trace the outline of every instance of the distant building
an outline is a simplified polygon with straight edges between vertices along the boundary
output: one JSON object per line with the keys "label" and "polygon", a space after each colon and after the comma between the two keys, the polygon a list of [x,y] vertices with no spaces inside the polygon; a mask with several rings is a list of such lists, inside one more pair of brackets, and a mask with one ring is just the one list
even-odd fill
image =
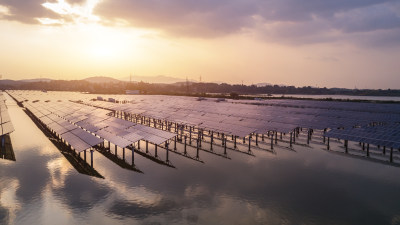
{"label": "distant building", "polygon": [[103,101],[103,98],[101,96],[97,96],[97,100],[102,101]]}
{"label": "distant building", "polygon": [[140,91],[138,90],[126,90],[126,94],[129,95],[136,95],[140,94]]}
{"label": "distant building", "polygon": [[108,98],[109,103],[110,102],[114,102],[115,104],[116,100],[113,98]]}

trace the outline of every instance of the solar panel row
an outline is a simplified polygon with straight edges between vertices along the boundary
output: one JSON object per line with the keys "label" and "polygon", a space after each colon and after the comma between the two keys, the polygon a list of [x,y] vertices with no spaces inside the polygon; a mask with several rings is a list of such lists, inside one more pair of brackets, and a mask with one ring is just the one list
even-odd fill
{"label": "solar panel row", "polygon": [[340,129],[342,130],[337,129],[328,131],[325,135],[326,137],[335,138],[352,141],[377,145],[382,146],[389,147],[397,149],[400,148],[400,124],[391,124],[389,125],[371,126],[367,126],[355,128],[347,129]]}
{"label": "solar panel row", "polygon": [[[62,136],[66,133],[68,138],[72,138],[69,132],[79,137],[91,146],[91,139],[86,135],[78,134],[77,128],[86,133],[94,137],[93,134],[118,146],[123,148],[128,146],[141,140],[145,140],[155,144],[160,144],[176,136],[176,135],[169,132],[158,130],[154,128],[143,126],[139,126],[136,123],[107,115],[112,111],[91,106],[76,103],[64,100],[67,99],[56,95],[53,99],[41,98],[35,95],[42,92],[32,92],[27,96],[23,98],[21,91],[11,91],[13,96],[18,100],[23,100],[25,105],[33,113],[45,124]],[[128,129],[136,126],[136,129]],[[75,141],[77,146],[79,141]],[[81,144],[79,146],[85,146]]]}
{"label": "solar panel row", "polygon": [[10,117],[8,113],[8,109],[6,103],[5,104],[6,99],[2,92],[0,90],[0,123],[1,121],[0,128],[0,136],[1,136],[12,133],[14,130]]}

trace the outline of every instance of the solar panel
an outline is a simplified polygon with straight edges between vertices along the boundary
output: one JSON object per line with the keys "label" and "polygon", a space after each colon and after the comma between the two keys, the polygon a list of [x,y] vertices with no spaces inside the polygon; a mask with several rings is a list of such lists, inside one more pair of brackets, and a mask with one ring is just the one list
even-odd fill
{"label": "solar panel", "polygon": [[109,141],[114,144],[120,147],[124,148],[132,144],[133,144],[133,142],[125,139],[123,138],[110,133],[104,130],[100,130],[94,133],[98,134],[97,135],[104,139]]}
{"label": "solar panel", "polygon": [[14,128],[11,122],[6,122],[8,123],[1,124],[2,131],[2,135],[8,134],[14,131]]}
{"label": "solar panel", "polygon": [[89,145],[92,146],[92,147],[104,142],[103,140],[83,130],[79,128],[75,129],[70,132],[77,136]]}
{"label": "solar panel", "polygon": [[80,152],[88,149],[92,147],[90,145],[86,143],[78,137],[70,132],[68,132],[60,135],[60,136],[72,146],[76,151]]}

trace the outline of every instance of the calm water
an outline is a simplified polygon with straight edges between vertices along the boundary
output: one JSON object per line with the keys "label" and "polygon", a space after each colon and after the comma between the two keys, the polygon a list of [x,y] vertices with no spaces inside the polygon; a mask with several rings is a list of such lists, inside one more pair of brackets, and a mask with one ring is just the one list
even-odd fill
{"label": "calm water", "polygon": [[[311,148],[295,146],[295,151],[276,147],[276,154],[263,151],[255,151],[255,157],[229,151],[230,160],[204,152],[200,152],[200,157],[205,163],[201,163],[170,153],[170,160],[176,168],[165,167],[136,154],[135,164],[144,174],[124,169],[97,152],[94,153],[94,167],[105,179],[97,178],[78,173],[68,161],[52,143],[14,102],[8,101],[10,115],[16,130],[11,136],[17,162],[0,159],[0,224],[206,224],[400,224],[400,168],[364,160],[352,158],[324,151],[322,145],[316,145]],[[166,153],[160,150],[160,156]],[[127,154],[127,161],[132,158]]]}

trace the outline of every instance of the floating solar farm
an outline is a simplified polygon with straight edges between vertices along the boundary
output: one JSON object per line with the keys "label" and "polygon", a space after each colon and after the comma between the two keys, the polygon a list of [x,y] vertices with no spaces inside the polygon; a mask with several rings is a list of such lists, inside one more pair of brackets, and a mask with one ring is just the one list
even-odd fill
{"label": "floating solar farm", "polygon": [[[254,158],[257,151],[267,151],[275,154],[280,149],[293,150],[298,146],[303,146],[355,155],[365,158],[373,158],[390,164],[399,159],[400,141],[400,104],[391,104],[321,101],[297,100],[241,100],[209,99],[188,97],[132,95],[100,96],[88,94],[68,92],[8,91],[8,93],[31,117],[35,121],[80,157],[82,151],[85,163],[88,150],[92,156],[90,164],[93,168],[93,152],[97,151],[124,167],[139,171],[135,166],[135,153],[153,161],[171,167],[175,167],[169,159],[169,153],[177,154],[188,159],[203,163],[199,152],[204,152],[229,159],[228,151],[235,151]],[[13,130],[8,125],[4,125],[3,131]],[[128,164],[125,150],[131,152]],[[117,157],[120,150],[122,150],[122,158]]]}
{"label": "floating solar farm", "polygon": [[0,138],[1,140],[0,153],[0,157],[4,159],[8,159],[14,161],[15,161],[15,156],[13,151],[9,134],[13,132],[14,128],[9,115],[8,110],[6,103],[6,99],[2,92],[0,92],[0,104],[1,130]]}

